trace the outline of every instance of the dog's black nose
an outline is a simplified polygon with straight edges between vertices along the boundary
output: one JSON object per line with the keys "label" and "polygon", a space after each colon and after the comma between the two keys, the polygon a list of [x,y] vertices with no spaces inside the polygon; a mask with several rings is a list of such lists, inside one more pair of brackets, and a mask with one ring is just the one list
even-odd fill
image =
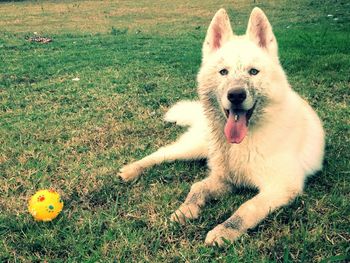
{"label": "dog's black nose", "polygon": [[242,103],[246,98],[247,97],[247,93],[246,93],[245,89],[241,88],[238,89],[236,88],[228,91],[227,97],[229,101],[233,104],[237,105]]}

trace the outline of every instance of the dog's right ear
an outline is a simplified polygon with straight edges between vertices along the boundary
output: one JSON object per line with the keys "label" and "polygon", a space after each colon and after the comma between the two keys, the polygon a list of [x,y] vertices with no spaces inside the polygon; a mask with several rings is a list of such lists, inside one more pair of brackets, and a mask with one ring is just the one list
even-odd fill
{"label": "dog's right ear", "polygon": [[230,23],[229,17],[224,9],[220,9],[213,18],[207,31],[207,34],[202,48],[203,58],[203,62],[213,53],[223,46],[227,42],[233,37],[233,32]]}

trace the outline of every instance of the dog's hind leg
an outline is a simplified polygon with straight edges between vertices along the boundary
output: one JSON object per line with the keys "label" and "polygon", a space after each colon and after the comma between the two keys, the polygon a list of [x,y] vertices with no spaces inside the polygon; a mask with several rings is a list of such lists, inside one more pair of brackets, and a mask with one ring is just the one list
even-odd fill
{"label": "dog's hind leg", "polygon": [[208,152],[208,139],[203,129],[197,126],[193,126],[185,133],[175,142],[159,149],[155,152],[149,155],[138,161],[132,163],[121,168],[121,169],[118,175],[125,181],[129,181],[135,179],[146,169],[163,162],[169,162],[177,160],[187,160],[202,159],[207,158]]}

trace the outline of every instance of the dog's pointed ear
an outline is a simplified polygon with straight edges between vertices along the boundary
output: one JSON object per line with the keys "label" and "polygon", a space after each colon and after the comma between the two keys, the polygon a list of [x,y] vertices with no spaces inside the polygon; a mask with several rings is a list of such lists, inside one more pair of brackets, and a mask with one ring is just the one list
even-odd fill
{"label": "dog's pointed ear", "polygon": [[214,16],[207,31],[207,34],[202,48],[203,58],[203,62],[214,52],[220,48],[228,41],[233,37],[233,32],[230,23],[229,17],[224,9],[220,9]]}
{"label": "dog's pointed ear", "polygon": [[246,34],[248,38],[260,47],[265,50],[273,57],[278,60],[278,49],[277,42],[272,30],[272,27],[263,11],[260,8],[256,7],[252,10],[249,20]]}

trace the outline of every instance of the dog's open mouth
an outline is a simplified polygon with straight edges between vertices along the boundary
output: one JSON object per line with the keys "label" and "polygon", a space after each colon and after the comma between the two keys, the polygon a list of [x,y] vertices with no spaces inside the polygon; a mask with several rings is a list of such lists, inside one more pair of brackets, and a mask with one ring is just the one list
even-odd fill
{"label": "dog's open mouth", "polygon": [[230,143],[237,143],[237,144],[241,143],[247,134],[248,130],[249,119],[250,119],[253,113],[256,103],[255,103],[252,108],[248,110],[238,109],[234,109],[224,110],[227,119],[224,132],[227,140]]}

